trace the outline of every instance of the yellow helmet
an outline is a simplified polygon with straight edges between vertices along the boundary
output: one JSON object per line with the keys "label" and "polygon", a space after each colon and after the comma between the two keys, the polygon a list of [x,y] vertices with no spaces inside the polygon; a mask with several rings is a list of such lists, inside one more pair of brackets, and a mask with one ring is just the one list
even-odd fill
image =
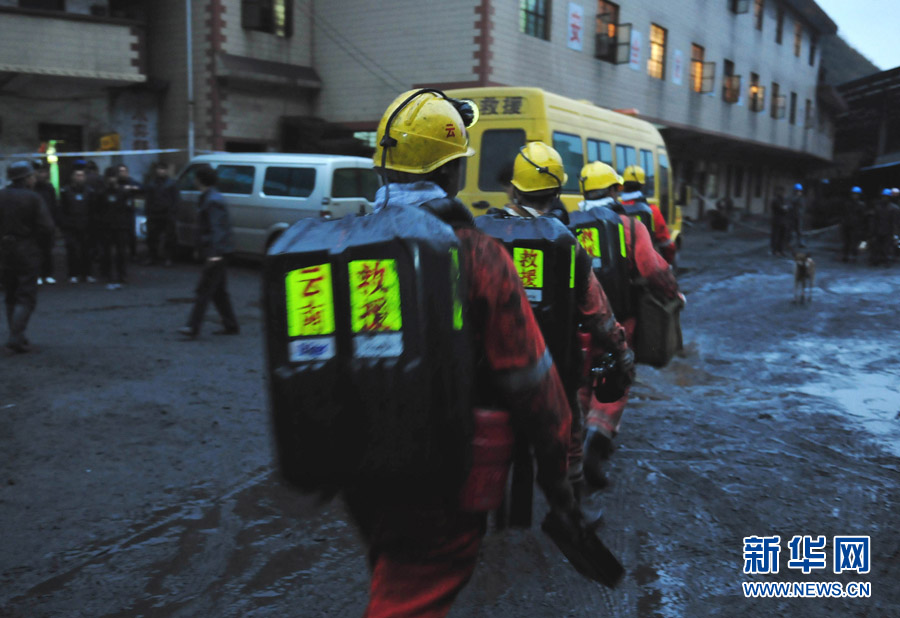
{"label": "yellow helmet", "polygon": [[521,148],[514,161],[512,184],[522,192],[527,193],[551,189],[560,189],[566,182],[568,178],[565,172],[561,156],[557,151],[544,143],[538,141],[529,143]]}
{"label": "yellow helmet", "polygon": [[[378,143],[373,158],[375,166],[407,173],[426,174],[455,159],[474,155],[475,151],[470,147],[464,120],[454,104],[440,93],[429,90],[407,91],[397,97],[387,109],[379,124],[377,132]],[[477,110],[472,102],[466,102],[473,108],[474,115],[477,119]]]}
{"label": "yellow helmet", "polygon": [[586,193],[590,191],[606,189],[614,185],[623,183],[623,178],[617,174],[615,170],[609,165],[600,161],[594,161],[584,166],[581,171],[580,176],[580,181],[582,193]]}
{"label": "yellow helmet", "polygon": [[644,169],[637,165],[630,165],[624,170],[623,177],[626,182],[635,182],[644,185],[646,178],[646,174]]}

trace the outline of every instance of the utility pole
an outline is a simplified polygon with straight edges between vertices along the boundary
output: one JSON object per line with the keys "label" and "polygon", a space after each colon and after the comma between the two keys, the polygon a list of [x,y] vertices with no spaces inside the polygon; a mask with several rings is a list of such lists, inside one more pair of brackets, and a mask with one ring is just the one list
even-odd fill
{"label": "utility pole", "polygon": [[194,102],[194,91],[192,46],[192,10],[191,6],[192,0],[185,0],[186,10],[186,38],[187,60],[186,64],[187,72],[188,137],[188,142],[187,147],[189,160],[194,158],[195,152]]}

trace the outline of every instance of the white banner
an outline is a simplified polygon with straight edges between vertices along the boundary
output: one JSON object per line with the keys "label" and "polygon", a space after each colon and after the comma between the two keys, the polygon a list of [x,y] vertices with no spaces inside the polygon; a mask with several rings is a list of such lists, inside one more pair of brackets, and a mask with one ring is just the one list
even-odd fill
{"label": "white banner", "polygon": [[642,45],[640,32],[633,28],[631,34],[630,57],[629,64],[632,69],[640,71],[641,69],[640,63],[641,55],[641,45]]}
{"label": "white banner", "polygon": [[582,5],[574,3],[568,3],[568,48],[578,51],[582,51],[583,47],[584,31],[584,13]]}
{"label": "white banner", "polygon": [[673,60],[672,79],[673,83],[680,86],[683,82],[684,61],[682,50],[675,50],[673,56]]}

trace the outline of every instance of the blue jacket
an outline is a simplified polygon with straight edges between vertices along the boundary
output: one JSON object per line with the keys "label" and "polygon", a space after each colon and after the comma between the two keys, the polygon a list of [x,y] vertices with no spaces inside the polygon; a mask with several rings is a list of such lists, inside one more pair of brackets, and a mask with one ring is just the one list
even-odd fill
{"label": "blue jacket", "polygon": [[222,195],[213,188],[208,188],[200,197],[198,205],[198,219],[199,247],[202,258],[227,256],[234,252],[233,236],[227,208]]}

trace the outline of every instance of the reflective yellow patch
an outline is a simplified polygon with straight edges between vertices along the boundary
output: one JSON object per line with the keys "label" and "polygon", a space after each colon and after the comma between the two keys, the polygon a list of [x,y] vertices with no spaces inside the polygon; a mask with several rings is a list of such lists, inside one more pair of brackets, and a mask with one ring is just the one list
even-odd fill
{"label": "reflective yellow patch", "polygon": [[593,258],[598,258],[602,257],[598,230],[595,228],[583,228],[578,230],[577,234],[579,242],[588,254]]}
{"label": "reflective yellow patch", "polygon": [[543,287],[543,251],[539,250],[523,248],[513,248],[513,258],[516,268],[524,287],[529,288],[537,288],[539,289]]}
{"label": "reflective yellow patch", "polygon": [[460,295],[460,272],[458,248],[450,248],[451,264],[451,282],[452,288],[451,292],[453,301],[453,326],[454,330],[461,330],[463,326],[463,312],[462,303]]}
{"label": "reflective yellow patch", "polygon": [[571,248],[570,267],[570,279],[569,283],[570,285],[570,289],[574,289],[575,279],[575,268],[576,248],[574,243]]}
{"label": "reflective yellow patch", "polygon": [[400,284],[395,260],[390,259],[382,260],[360,260],[352,261],[349,266],[351,317],[351,328],[354,333],[369,332],[400,331],[402,326]]}
{"label": "reflective yellow patch", "polygon": [[311,336],[332,334],[335,330],[334,308],[331,265],[327,263],[288,272],[285,277],[288,332],[289,337]]}
{"label": "reflective yellow patch", "polygon": [[625,238],[624,231],[624,226],[620,223],[618,226],[619,231],[620,247],[621,257],[627,257]]}

